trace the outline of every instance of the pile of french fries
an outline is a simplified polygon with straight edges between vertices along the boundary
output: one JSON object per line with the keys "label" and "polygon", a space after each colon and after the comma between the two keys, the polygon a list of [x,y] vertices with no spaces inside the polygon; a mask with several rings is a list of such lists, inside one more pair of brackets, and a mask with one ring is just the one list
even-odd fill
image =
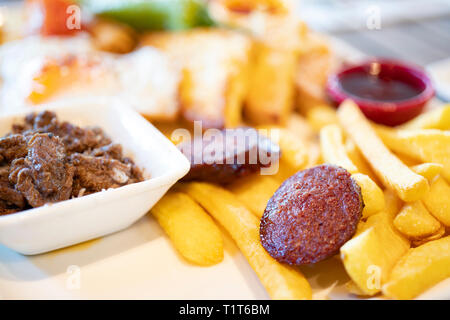
{"label": "pile of french fries", "polygon": [[450,275],[450,202],[449,167],[450,151],[450,105],[427,112],[396,129],[376,125],[367,120],[356,105],[350,101],[346,101],[336,110],[321,104],[309,109],[310,117],[293,114],[284,126],[267,126],[258,128],[279,129],[279,142],[282,152],[278,172],[272,176],[256,174],[242,178],[225,187],[202,182],[180,183],[153,208],[152,212],[182,256],[192,263],[205,266],[219,263],[223,258],[223,241],[216,223],[224,228],[245,256],[272,299],[312,299],[311,287],[299,269],[279,263],[264,250],[259,239],[259,222],[268,201],[275,191],[287,177],[300,170],[322,163],[330,163],[343,167],[351,173],[354,180],[359,184],[365,205],[356,234],[340,249],[340,258],[351,280],[345,285],[350,293],[363,297],[379,295],[396,299],[412,299]]}
{"label": "pile of french fries", "polygon": [[[252,17],[235,14],[226,7],[235,6],[242,1],[213,1],[212,11],[216,19],[249,31],[253,38],[248,60],[238,59],[232,53],[226,63],[233,64],[245,61],[253,61],[240,76],[225,73],[222,87],[240,79],[239,92],[220,100],[218,95],[207,96],[195,117],[201,120],[214,100],[219,99],[223,105],[214,108],[217,112],[208,114],[226,127],[233,126],[244,120],[264,132],[273,129],[278,130],[278,143],[282,151],[278,172],[270,176],[257,174],[239,179],[226,187],[198,182],[177,185],[152,211],[173,242],[175,248],[190,262],[200,265],[219,263],[223,257],[222,240],[210,217],[224,228],[236,243],[273,299],[312,299],[311,287],[298,268],[286,266],[276,261],[263,249],[259,239],[259,222],[268,201],[284,180],[298,171],[323,163],[335,164],[348,170],[360,187],[365,206],[355,236],[340,249],[340,258],[350,279],[346,286],[349,292],[364,297],[379,295],[396,299],[412,299],[450,275],[450,160],[450,105],[426,112],[402,126],[389,128],[369,122],[353,102],[345,101],[337,110],[326,103],[323,89],[330,66],[330,50],[321,37],[307,30],[305,26],[289,19],[289,5],[279,14],[260,12],[255,19],[262,19],[264,27],[252,25]],[[184,104],[187,110],[195,109],[199,104],[195,96]],[[150,44],[165,48],[153,34],[145,39]],[[238,100],[242,101],[244,119],[239,118],[239,108],[234,103]],[[275,6],[286,1],[269,1],[267,7]],[[188,72],[195,74],[197,69],[191,68]],[[167,36],[162,35],[162,42],[167,41]],[[190,45],[195,46],[195,41],[189,41]],[[213,33],[204,36],[217,37]]]}

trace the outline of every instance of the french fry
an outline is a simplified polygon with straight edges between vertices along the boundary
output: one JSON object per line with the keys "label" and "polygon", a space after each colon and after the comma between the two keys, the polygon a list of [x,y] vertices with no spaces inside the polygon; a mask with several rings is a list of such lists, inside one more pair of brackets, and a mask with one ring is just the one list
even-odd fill
{"label": "french fry", "polygon": [[403,205],[403,201],[397,196],[395,192],[390,189],[386,189],[384,192],[385,205],[385,209],[384,211],[387,215],[389,217],[389,221],[393,224],[393,221],[396,216],[399,212]]}
{"label": "french fry", "polygon": [[239,202],[233,194],[226,190],[214,185],[206,183],[195,182],[184,185],[184,190],[212,215],[230,234],[248,261],[250,265],[256,273],[272,299],[312,299],[311,286],[300,272],[288,266],[279,263],[269,255],[260,243],[259,232],[259,220],[243,205]]}
{"label": "french fry", "polygon": [[293,109],[294,97],[294,84],[293,80],[296,63],[297,55],[294,51],[275,48],[261,43],[256,45],[255,60],[251,67],[249,86],[244,108],[244,114],[251,124],[285,124]]}
{"label": "french fry", "polygon": [[438,177],[431,185],[430,190],[423,198],[423,202],[425,206],[430,212],[434,217],[447,227],[450,227],[450,186],[442,177]]}
{"label": "french fry", "polygon": [[153,215],[169,237],[177,251],[187,260],[192,263],[205,266],[213,265],[222,261],[224,256],[223,247],[223,239],[219,229],[210,216],[193,200],[186,194],[179,192],[169,192],[153,207],[151,211]]}
{"label": "french fry", "polygon": [[358,286],[354,281],[351,280],[345,283],[345,287],[348,291],[350,293],[357,296],[367,296]]}
{"label": "french fry", "polygon": [[394,155],[403,162],[406,166],[411,167],[419,165],[423,161],[418,160],[403,154],[395,153],[394,151]]}
{"label": "french fry", "polygon": [[341,167],[345,169],[352,174],[358,172],[358,169],[349,158],[346,152],[345,147],[343,143],[343,137],[341,129],[338,125],[331,124],[324,127],[320,130],[320,144],[322,156],[323,161],[329,163],[334,164]]}
{"label": "french fry", "polygon": [[261,218],[269,200],[280,185],[278,181],[270,176],[257,174],[254,174],[247,177],[241,178],[227,187],[242,203],[246,205],[249,210],[259,218]]}
{"label": "french fry", "polygon": [[346,100],[340,106],[338,112],[338,117],[341,124],[358,147],[377,175],[386,187],[394,189],[402,200],[409,202],[419,200],[428,191],[429,187],[426,179],[412,171],[390,152],[378,137],[368,121],[356,105],[351,100]]}
{"label": "french fry", "polygon": [[307,148],[308,143],[301,137],[296,136],[294,133],[284,128],[273,126],[267,127],[259,127],[260,133],[270,137],[273,135],[266,130],[277,130],[279,135],[278,140],[273,137],[274,141],[280,146],[281,152],[281,157],[279,161],[279,168],[278,173],[273,177],[281,182],[283,181],[300,170],[304,169],[308,163],[308,146]]}
{"label": "french fry", "polygon": [[370,167],[366,160],[364,158],[361,154],[354,142],[350,139],[348,139],[345,143],[346,152],[349,158],[352,162],[358,168],[358,172],[369,176],[377,185],[381,185],[381,184],[378,178]]}
{"label": "french fry", "polygon": [[450,130],[450,105],[445,105],[447,106],[440,107],[422,114],[406,123],[400,126],[401,129],[431,129]]}
{"label": "french fry", "polygon": [[394,226],[403,234],[409,238],[416,239],[424,238],[433,234],[437,232],[441,228],[441,224],[430,214],[421,201],[415,201],[417,202],[408,203],[400,210],[399,214],[395,217],[394,222]]}
{"label": "french fry", "polygon": [[308,108],[305,112],[305,116],[308,121],[313,128],[318,131],[325,126],[331,124],[338,124],[339,122],[337,117],[336,112],[332,107],[325,104],[318,104]]}
{"label": "french fry", "polygon": [[450,131],[443,131],[434,129],[412,130],[397,130],[380,126],[376,126],[377,133],[386,145],[393,151],[413,158],[421,161],[422,162],[431,162],[441,164],[443,165],[442,174],[447,181],[450,181]]}
{"label": "french fry", "polygon": [[399,299],[412,299],[434,285],[450,276],[450,235],[438,240],[432,241],[418,247],[410,249],[406,255],[400,259],[393,269],[389,277],[389,281],[383,286],[383,293],[388,297]]}
{"label": "french fry", "polygon": [[360,187],[363,199],[365,205],[363,211],[363,219],[384,209],[385,203],[383,192],[374,181],[371,180],[369,176],[359,173],[357,168],[347,155],[343,140],[341,129],[338,125],[329,125],[322,128],[320,132],[320,145],[324,162],[334,164],[344,168],[352,174],[352,177]]}
{"label": "french fry", "polygon": [[381,287],[387,280],[390,272],[402,255],[406,253],[409,248],[409,242],[394,230],[387,214],[383,211],[368,218],[367,222],[363,226],[363,230],[353,238],[344,244],[340,249],[341,257],[345,268],[350,277],[358,287],[363,294],[371,296],[381,291]]}
{"label": "french fry", "polygon": [[362,213],[364,219],[384,209],[385,207],[385,201],[383,192],[374,181],[373,181],[366,175],[358,173],[352,175],[352,177],[356,182],[360,186],[363,199],[365,206]]}
{"label": "french fry", "polygon": [[298,62],[296,73],[295,82],[297,89],[297,106],[300,112],[304,114],[309,109],[316,105],[326,103],[325,84],[331,68],[332,56],[328,41],[320,34],[309,31],[305,35],[302,43],[301,52]]}
{"label": "french fry", "polygon": [[286,129],[290,132],[297,137],[301,137],[305,142],[307,149],[308,160],[305,169],[316,165],[321,161],[321,156],[320,147],[318,143],[318,138],[317,134],[308,122],[300,115],[296,114],[292,114],[289,118],[286,125]]}
{"label": "french fry", "polygon": [[290,115],[290,116],[286,124],[286,129],[290,131],[297,136],[302,138],[311,143],[316,143],[318,140],[317,133],[305,118],[298,114],[294,113]]}
{"label": "french fry", "polygon": [[410,167],[411,171],[412,170],[416,173],[424,177],[430,182],[438,175],[442,172],[443,168],[443,165],[435,163],[425,163],[417,165]]}
{"label": "french fry", "polygon": [[433,241],[441,238],[445,235],[446,231],[444,226],[441,225],[441,228],[433,234],[427,237],[419,239],[412,239],[411,243],[412,243],[413,246],[417,247],[422,245],[430,241]]}

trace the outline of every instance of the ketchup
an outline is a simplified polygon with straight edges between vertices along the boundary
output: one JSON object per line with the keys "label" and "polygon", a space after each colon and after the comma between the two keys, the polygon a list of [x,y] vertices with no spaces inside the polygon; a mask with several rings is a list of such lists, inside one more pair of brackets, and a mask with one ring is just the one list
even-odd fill
{"label": "ketchup", "polygon": [[418,87],[403,80],[394,78],[390,75],[373,75],[363,72],[358,72],[345,75],[340,79],[340,84],[343,90],[351,94],[359,97],[365,99],[381,101],[397,101],[409,99],[415,97],[423,91],[423,88]]}
{"label": "ketchup", "polygon": [[346,67],[337,73],[330,75],[327,82],[326,90],[331,102],[337,107],[346,99],[351,99],[357,104],[366,117],[377,123],[392,126],[399,125],[415,117],[422,112],[425,105],[435,94],[430,80],[422,69],[398,61],[390,60],[376,59],[358,65]]}

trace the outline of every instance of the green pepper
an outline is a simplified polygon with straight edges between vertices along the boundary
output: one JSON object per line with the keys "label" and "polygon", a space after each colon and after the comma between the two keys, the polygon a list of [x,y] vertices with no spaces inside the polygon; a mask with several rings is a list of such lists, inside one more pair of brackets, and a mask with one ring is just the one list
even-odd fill
{"label": "green pepper", "polygon": [[199,26],[213,26],[214,24],[208,13],[207,7],[205,2],[200,0],[80,0],[82,4],[90,11],[96,15],[118,21],[129,25],[139,31],[152,30],[179,30],[188,29]]}

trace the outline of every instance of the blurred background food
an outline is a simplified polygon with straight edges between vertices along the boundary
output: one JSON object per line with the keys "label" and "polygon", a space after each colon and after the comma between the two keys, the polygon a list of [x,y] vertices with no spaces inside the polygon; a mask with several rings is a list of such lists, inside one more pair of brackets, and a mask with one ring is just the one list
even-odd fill
{"label": "blurred background food", "polygon": [[[116,94],[120,98],[132,101],[133,106],[153,121],[172,121],[177,118],[188,123],[197,120],[202,120],[205,127],[221,128],[238,126],[245,123],[254,125],[285,124],[292,112],[298,112],[307,118],[319,116],[322,120],[333,115],[327,111],[328,101],[324,89],[328,75],[345,61],[350,62],[362,59],[362,55],[341,57],[335,52],[336,46],[344,46],[337,39],[342,39],[354,45],[367,54],[393,58],[401,58],[420,65],[447,57],[450,51],[447,28],[450,8],[447,2],[435,0],[429,2],[417,1],[378,1],[375,6],[370,1],[222,0],[137,0],[29,0],[5,2],[13,5],[1,7],[3,42],[17,41],[4,45],[0,52],[0,73],[4,84],[0,95],[5,112],[12,112],[24,104],[33,105],[67,97]],[[424,30],[433,31],[433,37],[423,37]],[[406,6],[411,7],[407,15],[401,13]],[[150,50],[139,50],[149,46],[155,48],[150,56]],[[335,37],[323,36],[324,31]],[[26,75],[17,79],[19,73]]]}

